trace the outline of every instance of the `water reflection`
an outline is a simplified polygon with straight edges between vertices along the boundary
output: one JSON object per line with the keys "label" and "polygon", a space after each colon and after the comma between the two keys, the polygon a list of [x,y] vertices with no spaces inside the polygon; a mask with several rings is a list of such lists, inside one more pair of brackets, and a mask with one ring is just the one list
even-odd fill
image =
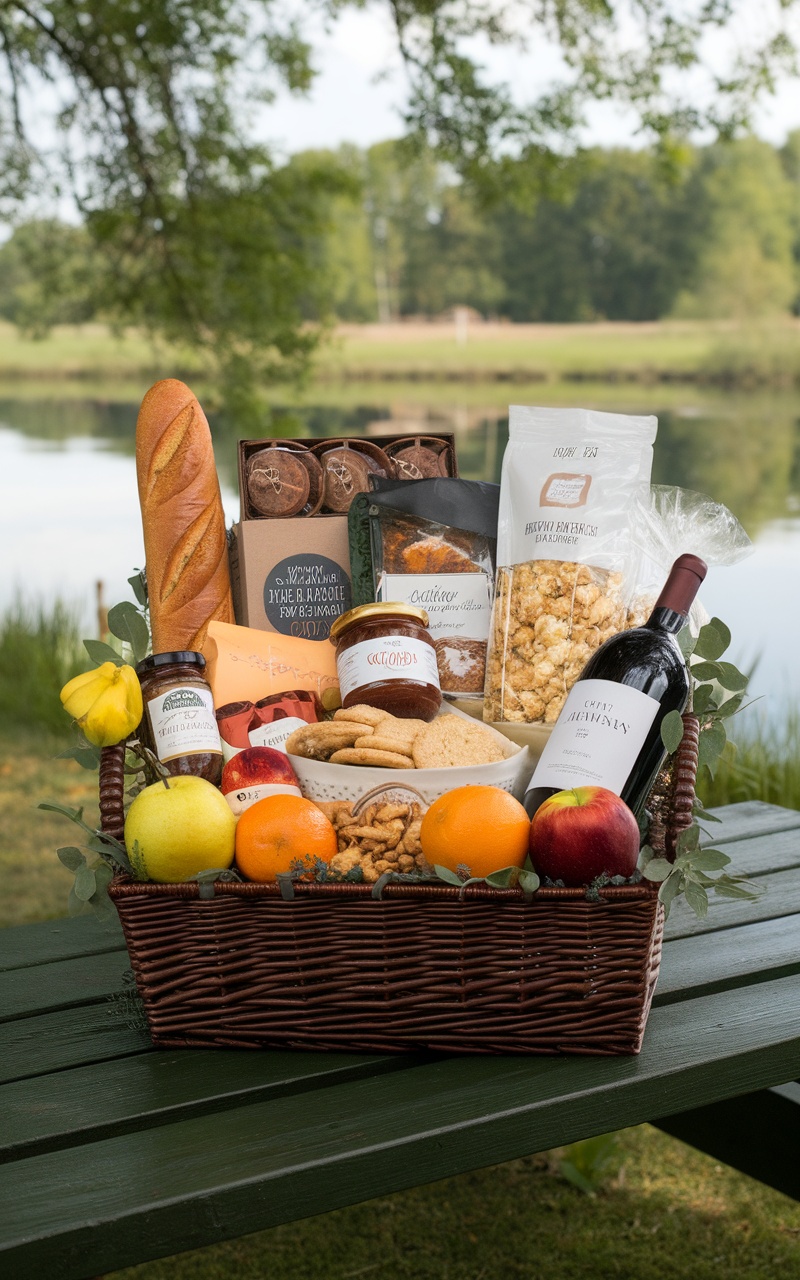
{"label": "water reflection", "polygon": [[[800,696],[800,678],[792,645],[800,620],[794,587],[800,555],[800,423],[792,396],[717,396],[698,401],[695,389],[676,394],[665,408],[640,400],[626,403],[622,395],[610,403],[608,388],[594,399],[594,407],[625,412],[655,412],[659,419],[653,480],[703,491],[729,506],[757,542],[756,553],[744,564],[709,575],[703,601],[730,624],[736,642],[732,659],[744,665],[760,658],[755,691],[767,694],[773,710],[784,704],[786,691]],[[104,578],[109,602],[128,595],[126,579],[143,558],[134,466],[134,435],[137,405],[109,400],[37,400],[0,398],[0,465],[4,494],[0,522],[3,546],[15,548],[0,568],[0,608],[7,604],[18,587],[29,597],[49,598],[56,593],[79,602],[91,619],[96,578]],[[264,435],[322,437],[453,431],[462,476],[497,480],[507,436],[507,403],[575,403],[575,388],[470,387],[465,402],[447,402],[417,386],[407,389],[395,385],[349,392],[350,402],[323,402],[322,394],[312,403],[275,403]],[[228,521],[238,518],[236,425],[217,418],[211,425]],[[581,402],[592,405],[589,392],[581,387]]]}

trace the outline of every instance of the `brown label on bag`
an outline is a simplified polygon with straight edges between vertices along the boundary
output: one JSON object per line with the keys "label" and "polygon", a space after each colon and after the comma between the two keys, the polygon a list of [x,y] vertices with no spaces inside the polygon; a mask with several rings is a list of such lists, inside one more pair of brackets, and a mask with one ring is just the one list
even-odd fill
{"label": "brown label on bag", "polygon": [[577,508],[586,504],[591,484],[591,476],[586,474],[554,473],[548,477],[542,488],[539,501],[541,507],[548,507]]}

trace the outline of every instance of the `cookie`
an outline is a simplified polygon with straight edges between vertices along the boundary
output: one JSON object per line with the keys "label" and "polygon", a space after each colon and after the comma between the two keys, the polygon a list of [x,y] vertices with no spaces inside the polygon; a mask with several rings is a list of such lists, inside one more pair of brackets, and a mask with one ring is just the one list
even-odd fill
{"label": "cookie", "polygon": [[285,742],[286,753],[312,759],[325,760],[329,759],[332,753],[341,748],[352,746],[356,739],[367,734],[369,730],[362,725],[337,724],[328,721],[302,726],[295,730]]}
{"label": "cookie", "polygon": [[365,704],[358,704],[347,708],[341,708],[334,713],[333,723],[338,723],[342,721],[355,722],[369,726],[374,726],[386,719],[395,719],[385,712]]}
{"label": "cookie", "polygon": [[329,758],[332,763],[400,769],[414,768],[413,761],[407,756],[394,752],[375,750],[371,748],[360,748],[352,747],[338,750]]}
{"label": "cookie", "polygon": [[489,729],[474,720],[463,720],[459,717],[447,714],[440,716],[428,725],[415,741],[411,750],[416,768],[467,767],[499,761],[505,758],[503,750]]}
{"label": "cookie", "polygon": [[399,741],[409,741],[413,742],[422,731],[427,728],[427,722],[419,719],[395,717],[391,716],[380,723],[380,730],[381,736],[395,738]]}
{"label": "cookie", "polygon": [[412,739],[396,739],[390,736],[384,736],[377,728],[374,734],[356,739],[354,744],[355,748],[365,747],[371,750],[387,751],[409,756],[409,767],[414,767],[411,757]]}

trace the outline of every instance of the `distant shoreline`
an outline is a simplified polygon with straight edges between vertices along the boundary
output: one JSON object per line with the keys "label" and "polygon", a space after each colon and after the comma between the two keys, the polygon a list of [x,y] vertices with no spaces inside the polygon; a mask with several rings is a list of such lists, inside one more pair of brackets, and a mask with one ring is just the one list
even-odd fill
{"label": "distant shoreline", "polygon": [[[631,384],[649,386],[679,383],[728,389],[789,388],[800,386],[800,318],[790,317],[751,325],[722,321],[604,322],[567,325],[520,325],[475,321],[401,322],[384,325],[340,325],[318,352],[308,385],[383,383],[477,384]],[[208,384],[207,368],[202,354],[153,344],[140,333],[131,330],[122,338],[100,324],[56,327],[45,339],[26,339],[9,323],[0,323],[0,382],[9,390],[17,383],[148,383],[169,375]]]}

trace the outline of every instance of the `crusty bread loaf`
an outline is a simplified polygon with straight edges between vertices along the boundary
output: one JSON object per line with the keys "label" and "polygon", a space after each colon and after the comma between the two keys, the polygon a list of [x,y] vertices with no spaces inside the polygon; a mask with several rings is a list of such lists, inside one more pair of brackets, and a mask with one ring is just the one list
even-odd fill
{"label": "crusty bread loaf", "polygon": [[153,646],[153,652],[201,649],[210,620],[234,623],[224,516],[208,421],[192,391],[178,379],[166,379],[155,384],[145,395],[137,418],[136,439],[137,478],[142,515]]}

